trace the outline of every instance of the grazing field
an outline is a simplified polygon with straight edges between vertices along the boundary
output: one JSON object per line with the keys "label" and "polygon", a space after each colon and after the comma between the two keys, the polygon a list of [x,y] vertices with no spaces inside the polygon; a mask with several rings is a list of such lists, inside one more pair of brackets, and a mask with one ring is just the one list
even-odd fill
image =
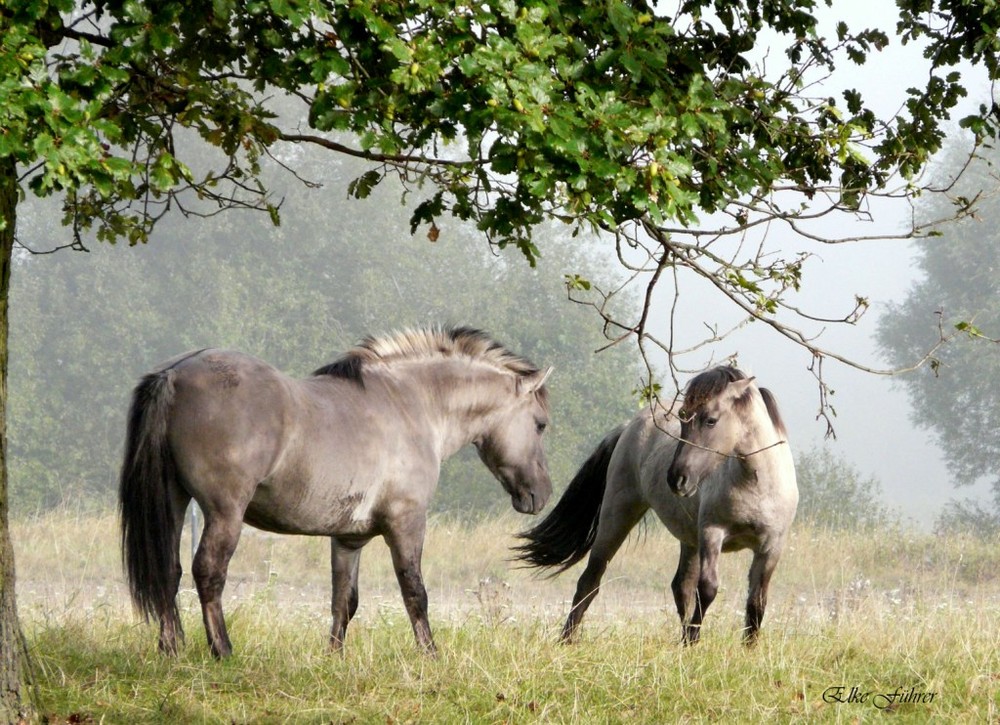
{"label": "grazing field", "polygon": [[165,659],[155,652],[156,630],[132,615],[119,566],[115,517],[59,513],[13,522],[20,615],[33,656],[39,709],[50,722],[194,722],[277,723],[794,722],[1000,722],[1000,542],[909,533],[836,533],[800,525],[775,576],[760,644],[750,651],[739,643],[748,555],[723,556],[723,589],[708,615],[700,645],[683,649],[669,586],[676,560],[676,544],[656,523],[634,536],[611,565],[601,594],[584,621],[579,644],[561,647],[556,642],[580,568],[550,581],[509,565],[511,534],[531,521],[513,516],[472,526],[439,519],[430,526],[425,553],[425,573],[439,655],[434,659],[419,654],[404,614],[385,545],[374,540],[361,559],[361,606],[342,656],[327,652],[328,554],[324,539],[271,536],[247,528],[230,570],[225,599],[235,656],[221,663],[210,658],[189,576],[180,595],[188,642],[177,659]]}

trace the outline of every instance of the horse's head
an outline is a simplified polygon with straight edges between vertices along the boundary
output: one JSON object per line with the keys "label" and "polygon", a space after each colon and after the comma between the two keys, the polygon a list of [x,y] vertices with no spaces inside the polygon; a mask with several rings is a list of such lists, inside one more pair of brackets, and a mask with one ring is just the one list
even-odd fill
{"label": "horse's head", "polygon": [[702,481],[714,472],[727,457],[737,457],[752,451],[744,448],[751,427],[748,423],[754,397],[761,398],[753,380],[734,368],[718,367],[701,374],[691,381],[686,392],[684,406],[677,412],[681,423],[680,437],[667,473],[667,482],[673,492],[684,497],[694,495]]}
{"label": "horse's head", "polygon": [[517,378],[514,395],[509,403],[496,411],[491,417],[493,422],[488,431],[474,441],[479,456],[511,497],[513,508],[519,512],[536,514],[543,509],[552,491],[543,444],[543,434],[549,422],[547,394],[543,384],[553,369],[531,373]]}

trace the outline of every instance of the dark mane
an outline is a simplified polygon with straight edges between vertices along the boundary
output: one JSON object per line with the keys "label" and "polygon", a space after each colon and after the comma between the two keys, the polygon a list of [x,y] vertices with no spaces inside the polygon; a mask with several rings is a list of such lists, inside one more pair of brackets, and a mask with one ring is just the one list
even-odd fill
{"label": "dark mane", "polygon": [[525,358],[511,352],[484,332],[470,327],[453,327],[434,326],[423,329],[407,330],[384,336],[368,336],[337,360],[314,371],[314,376],[329,376],[351,380],[363,384],[363,375],[366,367],[373,364],[390,364],[396,361],[439,357],[462,356],[479,360],[505,371],[521,376],[529,375],[539,371],[538,367]]}
{"label": "dark mane", "polygon": [[778,408],[776,399],[769,389],[765,388],[758,388],[764,401],[767,411],[776,431],[781,435],[786,435],[786,429]]}
{"label": "dark mane", "polygon": [[689,382],[684,395],[684,406],[686,410],[691,411],[697,410],[708,401],[720,395],[729,384],[738,380],[746,379],[747,375],[735,367],[723,365],[707,370],[699,374]]}
{"label": "dark mane", "polygon": [[319,368],[313,372],[313,376],[328,376],[361,382],[361,372],[362,362],[360,357],[356,355],[348,354],[343,357],[329,364]]}
{"label": "dark mane", "polygon": [[[728,384],[739,380],[743,380],[748,377],[745,373],[735,367],[723,365],[708,370],[699,374],[689,382],[684,398],[684,408],[689,412],[693,412],[710,400],[721,394]],[[784,435],[786,430],[774,396],[768,389],[758,387],[769,416],[775,428],[780,434]],[[749,403],[749,388],[743,397],[736,401],[737,405]]]}

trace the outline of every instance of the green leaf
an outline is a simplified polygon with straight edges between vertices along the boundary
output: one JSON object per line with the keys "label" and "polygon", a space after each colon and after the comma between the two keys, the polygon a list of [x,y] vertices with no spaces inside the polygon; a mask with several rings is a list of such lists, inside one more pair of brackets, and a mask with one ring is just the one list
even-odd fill
{"label": "green leaf", "polygon": [[379,171],[374,170],[370,170],[350,182],[348,186],[348,195],[358,199],[363,199],[368,198],[372,191],[381,181],[383,177]]}

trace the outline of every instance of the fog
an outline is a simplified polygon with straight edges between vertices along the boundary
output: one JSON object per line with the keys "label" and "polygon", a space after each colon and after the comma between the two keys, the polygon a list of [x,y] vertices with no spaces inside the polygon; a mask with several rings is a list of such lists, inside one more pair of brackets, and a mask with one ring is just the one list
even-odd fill
{"label": "fog", "polygon": [[[828,400],[837,413],[831,418],[835,436],[827,437],[827,422],[818,416],[820,404],[818,383],[809,369],[812,359],[810,354],[758,322],[714,347],[715,360],[736,354],[739,366],[776,394],[795,450],[800,452],[824,445],[867,478],[875,478],[890,509],[906,521],[929,529],[942,505],[952,498],[987,492],[987,487],[956,489],[931,434],[913,423],[907,393],[897,378],[860,371],[832,360],[824,362],[823,379],[834,392]],[[914,278],[912,246],[903,242],[873,242],[837,248],[808,265],[798,301],[813,310],[847,311],[854,292],[869,297],[872,307],[855,327],[826,326],[816,344],[875,368],[886,368],[886,363],[879,358],[875,338],[877,318],[888,302],[901,300]],[[700,321],[734,318],[723,299],[707,298],[713,292],[706,290],[697,296],[705,303]],[[930,329],[937,323],[933,308],[928,308],[927,323]],[[910,374],[931,374],[926,368]]]}
{"label": "fog", "polygon": [[[930,525],[943,503],[954,497],[987,496],[987,485],[956,489],[930,432],[914,424],[905,391],[897,379],[872,375],[831,363],[824,368],[830,385],[837,391],[832,402],[839,413],[835,421],[837,440],[828,442],[832,449],[881,482],[885,499],[892,509],[924,526]],[[816,273],[807,280],[806,295],[818,304],[839,297],[844,305],[855,292],[871,299],[872,307],[856,330],[828,330],[823,338],[827,347],[836,347],[858,361],[871,361],[874,367],[886,367],[877,354],[874,337],[877,319],[888,303],[901,301],[915,279],[914,248],[910,242],[870,242],[829,251]],[[890,31],[892,44],[876,67],[859,72],[845,84],[859,88],[878,114],[890,112],[902,104],[906,88],[926,83],[919,46],[902,46]],[[781,377],[787,385],[786,399],[816,401],[808,377],[794,371],[804,361],[776,361],[764,352],[754,367],[788,371]],[[983,70],[965,66],[960,68],[969,94],[954,114],[956,142],[962,143],[956,121],[990,100],[990,88]],[[895,3],[851,3],[836,3],[835,12],[845,17],[865,18],[865,22],[891,30]],[[785,405],[788,422],[800,440],[808,445],[821,442],[825,429],[808,407]],[[874,230],[901,230],[907,223],[910,210],[905,204],[875,210]],[[928,330],[936,325],[935,307],[926,309]],[[931,374],[926,368],[913,374]]]}

